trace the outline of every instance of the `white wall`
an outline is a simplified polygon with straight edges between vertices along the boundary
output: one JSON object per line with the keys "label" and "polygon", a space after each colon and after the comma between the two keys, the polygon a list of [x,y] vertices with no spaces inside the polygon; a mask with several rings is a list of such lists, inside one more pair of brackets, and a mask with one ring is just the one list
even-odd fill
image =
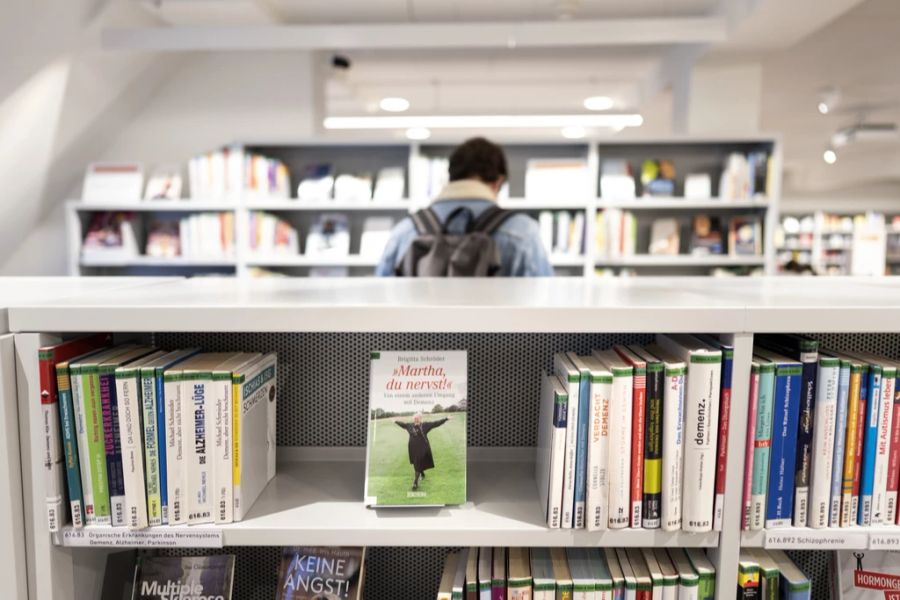
{"label": "white wall", "polygon": [[716,135],[749,134],[758,132],[760,127],[762,68],[758,62],[728,62],[708,64],[701,63],[695,66],[691,75],[687,131],[693,135]]}

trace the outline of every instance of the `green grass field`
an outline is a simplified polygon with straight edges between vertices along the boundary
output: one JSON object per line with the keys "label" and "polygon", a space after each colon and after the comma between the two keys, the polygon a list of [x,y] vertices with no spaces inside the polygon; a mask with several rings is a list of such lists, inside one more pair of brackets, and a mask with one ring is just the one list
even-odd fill
{"label": "green grass field", "polygon": [[369,422],[369,439],[377,440],[371,450],[368,478],[368,495],[376,497],[378,505],[453,504],[463,504],[466,498],[466,412],[448,414],[426,415],[425,422],[450,416],[450,421],[431,431],[428,436],[432,451],[435,468],[426,471],[426,478],[420,481],[417,492],[411,491],[415,471],[408,459],[408,433],[394,424],[394,420],[411,421],[413,417],[387,418]]}

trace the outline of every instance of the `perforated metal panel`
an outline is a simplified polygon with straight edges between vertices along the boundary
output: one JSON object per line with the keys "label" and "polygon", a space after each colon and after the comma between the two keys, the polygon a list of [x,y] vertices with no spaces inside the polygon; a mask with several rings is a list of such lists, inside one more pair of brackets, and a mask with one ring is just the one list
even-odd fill
{"label": "perforated metal panel", "polygon": [[211,351],[237,350],[279,353],[278,446],[366,446],[369,352],[375,350],[468,350],[468,390],[469,394],[468,439],[470,446],[512,447],[536,445],[540,373],[552,367],[552,357],[555,352],[570,351],[588,355],[593,348],[604,348],[617,343],[648,343],[652,336],[631,334],[611,335],[586,334],[336,333],[167,333],[154,335],[154,342],[163,348],[198,347]]}
{"label": "perforated metal panel", "polygon": [[836,571],[834,567],[834,551],[791,551],[786,553],[791,559],[810,580],[812,585],[812,600],[832,600],[836,596],[832,593],[836,588],[835,583]]}

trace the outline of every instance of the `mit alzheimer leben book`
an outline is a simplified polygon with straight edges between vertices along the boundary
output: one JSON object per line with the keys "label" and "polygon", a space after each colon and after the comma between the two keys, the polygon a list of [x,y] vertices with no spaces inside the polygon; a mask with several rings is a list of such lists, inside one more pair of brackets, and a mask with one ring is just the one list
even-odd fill
{"label": "mit alzheimer leben book", "polygon": [[467,351],[410,351],[406,352],[371,352],[369,417],[365,501],[367,506],[411,506],[461,504],[466,501]]}

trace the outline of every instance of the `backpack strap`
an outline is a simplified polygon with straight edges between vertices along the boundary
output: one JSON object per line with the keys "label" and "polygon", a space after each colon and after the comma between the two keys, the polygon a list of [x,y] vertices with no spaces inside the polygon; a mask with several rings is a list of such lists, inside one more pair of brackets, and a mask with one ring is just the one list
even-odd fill
{"label": "backpack strap", "polygon": [[443,232],[443,228],[436,214],[429,208],[424,208],[411,214],[410,216],[414,224],[419,235],[438,235]]}
{"label": "backpack strap", "polygon": [[506,220],[514,214],[512,211],[505,210],[496,205],[492,205],[483,211],[471,225],[470,232],[480,232],[491,235],[499,229]]}

